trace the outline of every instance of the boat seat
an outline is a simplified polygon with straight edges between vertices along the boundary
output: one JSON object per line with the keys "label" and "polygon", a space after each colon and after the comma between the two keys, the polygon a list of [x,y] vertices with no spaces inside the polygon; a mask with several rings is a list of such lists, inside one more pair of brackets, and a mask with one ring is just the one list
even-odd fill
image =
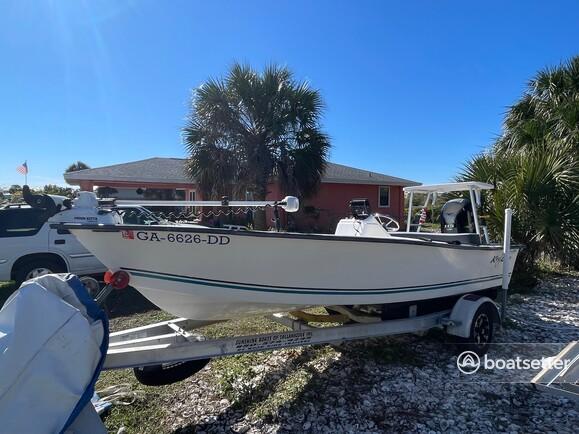
{"label": "boat seat", "polygon": [[430,241],[439,241],[446,242],[450,244],[461,244],[480,245],[481,243],[480,237],[476,234],[470,233],[454,234],[456,233],[440,233],[418,232],[390,232],[389,235],[395,237],[412,238]]}

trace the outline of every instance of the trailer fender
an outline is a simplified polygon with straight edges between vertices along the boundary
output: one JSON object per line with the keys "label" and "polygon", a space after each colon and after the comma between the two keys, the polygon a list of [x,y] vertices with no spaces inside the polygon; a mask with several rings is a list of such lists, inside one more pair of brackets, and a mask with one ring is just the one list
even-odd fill
{"label": "trailer fender", "polygon": [[486,303],[492,306],[491,311],[494,315],[493,319],[495,324],[499,322],[500,318],[499,310],[494,302],[490,298],[473,294],[466,294],[455,303],[447,323],[446,332],[451,335],[468,338],[470,334],[473,318],[478,308],[482,305]]}

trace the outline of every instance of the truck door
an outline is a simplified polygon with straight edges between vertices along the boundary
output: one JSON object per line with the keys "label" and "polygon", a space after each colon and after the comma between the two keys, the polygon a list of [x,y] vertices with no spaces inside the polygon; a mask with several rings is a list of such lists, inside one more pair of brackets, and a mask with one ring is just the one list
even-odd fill
{"label": "truck door", "polygon": [[67,260],[70,265],[70,272],[77,274],[88,274],[104,272],[106,267],[89,251],[66,229],[55,229],[51,228],[49,234],[49,247],[51,252],[59,253],[67,258]]}
{"label": "truck door", "polygon": [[48,232],[46,229],[46,218],[42,210],[27,208],[16,208],[0,209],[0,280],[10,280],[13,265],[20,258],[30,254],[47,252],[48,248]]}

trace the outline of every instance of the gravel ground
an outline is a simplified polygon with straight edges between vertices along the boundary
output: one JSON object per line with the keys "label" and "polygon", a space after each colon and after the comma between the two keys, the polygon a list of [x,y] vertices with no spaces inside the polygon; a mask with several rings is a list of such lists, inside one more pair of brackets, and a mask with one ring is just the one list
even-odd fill
{"label": "gravel ground", "polygon": [[[236,356],[212,361],[204,370],[181,384],[178,393],[157,393],[156,404],[165,410],[158,423],[158,432],[196,433],[268,433],[279,432],[345,433],[404,432],[434,433],[497,432],[519,433],[576,432],[579,426],[579,407],[574,402],[535,390],[528,382],[535,372],[481,372],[465,377],[456,368],[456,349],[440,331],[423,336],[409,336],[368,340],[333,346],[310,347]],[[568,342],[579,339],[579,276],[553,277],[539,284],[531,294],[511,296],[508,325],[494,338],[499,343],[491,350],[490,357],[521,355],[538,357],[556,354]]]}

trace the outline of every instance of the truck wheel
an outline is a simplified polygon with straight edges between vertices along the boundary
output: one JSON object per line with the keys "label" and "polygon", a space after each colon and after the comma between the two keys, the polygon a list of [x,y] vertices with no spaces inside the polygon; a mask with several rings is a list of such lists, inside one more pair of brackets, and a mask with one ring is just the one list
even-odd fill
{"label": "truck wheel", "polygon": [[469,337],[462,340],[460,347],[461,351],[472,351],[481,356],[487,353],[493,338],[496,314],[496,309],[488,303],[483,303],[476,311],[473,317]]}
{"label": "truck wheel", "polygon": [[37,277],[47,274],[67,272],[66,271],[63,266],[53,259],[48,258],[44,259],[36,259],[25,262],[16,269],[14,274],[16,283],[18,287],[25,281]]}
{"label": "truck wheel", "polygon": [[188,361],[140,367],[132,369],[137,380],[142,384],[150,386],[159,386],[172,384],[176,382],[181,381],[197,373],[207,365],[211,359],[201,359]]}

